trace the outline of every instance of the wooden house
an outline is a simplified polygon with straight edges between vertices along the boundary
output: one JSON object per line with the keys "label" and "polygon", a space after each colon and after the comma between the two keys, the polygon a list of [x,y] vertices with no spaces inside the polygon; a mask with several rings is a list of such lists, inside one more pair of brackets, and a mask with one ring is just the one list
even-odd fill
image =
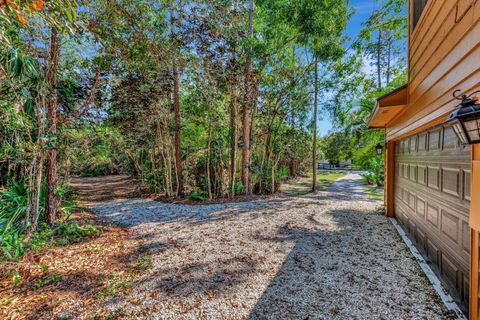
{"label": "wooden house", "polygon": [[445,122],[451,113],[455,111],[460,102],[451,93],[460,88],[460,94],[469,94],[480,89],[480,0],[409,0],[408,80],[408,84],[378,99],[377,104],[369,121],[369,127],[385,129],[385,167],[386,179],[385,192],[386,214],[397,219],[404,228],[453,296],[469,315],[469,319],[480,319],[479,305],[480,201],[480,144],[462,144],[451,124]]}

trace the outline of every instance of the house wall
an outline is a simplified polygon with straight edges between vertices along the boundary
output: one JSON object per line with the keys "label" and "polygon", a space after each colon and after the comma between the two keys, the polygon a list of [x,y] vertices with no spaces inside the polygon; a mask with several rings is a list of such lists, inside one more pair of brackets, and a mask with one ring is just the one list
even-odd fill
{"label": "house wall", "polygon": [[470,267],[470,310],[469,314],[471,319],[480,320],[480,240],[480,161],[480,145],[472,145],[472,201],[470,211],[471,244]]}
{"label": "house wall", "polygon": [[[480,89],[480,0],[429,0],[416,27],[412,30],[412,4],[413,0],[409,0],[410,29],[408,54],[409,62],[408,105],[404,110],[388,123],[385,130],[388,149],[386,156],[386,207],[387,215],[393,216],[394,212],[394,204],[393,193],[394,179],[392,168],[395,164],[394,150],[396,145],[396,141],[442,123],[460,102],[453,98],[452,92],[457,89],[461,89],[464,94]],[[480,200],[477,205],[473,204],[470,210],[471,245],[470,266],[470,306],[469,319],[480,319]],[[480,145],[474,145],[472,149],[472,164],[479,160],[477,171],[472,167],[472,182],[480,181]],[[473,183],[471,191],[472,197],[480,197],[480,183]]]}
{"label": "house wall", "polygon": [[387,140],[396,140],[442,122],[458,103],[452,96],[452,92],[456,89],[460,89],[464,92],[468,93],[480,87],[480,1],[474,0],[430,0],[425,8],[421,18],[415,29],[410,31],[409,44],[409,74],[408,107],[387,126]]}

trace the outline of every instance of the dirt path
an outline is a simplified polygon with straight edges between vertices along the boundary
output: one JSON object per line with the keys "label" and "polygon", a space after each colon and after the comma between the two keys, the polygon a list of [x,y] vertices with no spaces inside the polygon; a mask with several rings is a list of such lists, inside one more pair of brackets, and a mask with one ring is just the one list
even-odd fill
{"label": "dirt path", "polygon": [[[269,199],[238,203],[230,203],[193,206],[161,203],[146,199],[131,199],[93,204],[92,208],[99,215],[128,226],[142,243],[148,258],[148,267],[139,279],[130,284],[132,289],[127,294],[107,300],[106,306],[123,319],[143,319],[147,315],[154,319],[437,319],[448,319],[448,313],[388,219],[378,212],[382,202],[369,200],[364,197],[352,197],[346,192],[320,192],[315,195]],[[84,312],[86,318],[94,316]]]}
{"label": "dirt path", "polygon": [[111,175],[113,176],[90,177],[73,178],[71,183],[72,187],[79,195],[82,205],[89,206],[102,202],[106,202],[119,199],[123,199],[139,197],[140,193],[138,192],[137,187],[130,177],[123,175]]}
{"label": "dirt path", "polygon": [[363,187],[365,183],[364,183],[361,175],[356,173],[350,173],[345,176],[340,178],[327,189],[330,193],[338,193],[347,194],[353,198],[361,198],[365,197],[365,191]]}

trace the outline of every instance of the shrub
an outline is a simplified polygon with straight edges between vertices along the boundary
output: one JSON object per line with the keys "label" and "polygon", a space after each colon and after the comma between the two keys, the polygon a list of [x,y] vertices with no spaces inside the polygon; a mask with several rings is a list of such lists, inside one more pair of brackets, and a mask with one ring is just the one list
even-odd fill
{"label": "shrub", "polygon": [[21,234],[17,232],[13,231],[8,231],[0,236],[0,245],[1,251],[0,258],[2,255],[8,260],[20,257],[24,254],[24,248],[22,240],[23,239]]}
{"label": "shrub", "polygon": [[203,191],[199,190],[192,190],[188,196],[188,199],[194,201],[203,201],[207,199],[207,195]]}
{"label": "shrub", "polygon": [[81,241],[83,238],[101,233],[95,226],[86,224],[81,226],[76,221],[64,221],[57,224],[54,230],[48,224],[43,224],[38,228],[37,232],[32,235],[26,246],[35,251],[39,251],[43,248],[49,245],[53,245],[60,246]]}
{"label": "shrub", "polygon": [[100,233],[100,231],[94,226],[86,224],[80,227],[77,222],[67,221],[58,223],[54,231],[54,236],[58,238],[55,244],[60,245],[77,242],[83,238]]}
{"label": "shrub", "polygon": [[234,191],[235,195],[238,195],[243,194],[244,190],[244,186],[242,182],[238,182],[234,184]]}
{"label": "shrub", "polygon": [[384,169],[383,162],[375,160],[371,161],[369,166],[368,171],[364,176],[365,181],[370,184],[374,184],[375,185],[380,186],[384,185]]}
{"label": "shrub", "polygon": [[61,197],[60,214],[62,220],[57,224],[56,229],[52,230],[47,224],[41,222],[44,221],[44,215],[45,193],[43,187],[40,194],[40,221],[35,233],[30,234],[26,242],[25,232],[28,226],[27,208],[28,204],[28,190],[26,184],[13,181],[8,187],[4,192],[0,193],[0,260],[9,260],[17,258],[23,255],[25,250],[25,246],[35,251],[39,251],[44,247],[52,243],[58,245],[75,242],[82,238],[100,232],[95,227],[88,225],[79,226],[76,222],[70,222],[66,220],[76,207],[72,191],[69,187],[59,186],[54,192]]}
{"label": "shrub", "polygon": [[5,191],[0,194],[0,244],[1,254],[8,259],[12,259],[21,256],[24,252],[22,240],[22,233],[25,229],[26,225],[25,219],[28,201],[28,193],[26,185],[13,181]]}

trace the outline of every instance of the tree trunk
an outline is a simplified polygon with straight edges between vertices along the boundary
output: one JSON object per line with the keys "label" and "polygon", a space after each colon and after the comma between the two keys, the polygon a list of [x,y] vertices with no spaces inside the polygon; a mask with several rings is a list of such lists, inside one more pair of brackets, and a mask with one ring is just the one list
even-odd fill
{"label": "tree trunk", "polygon": [[274,161],[272,161],[272,174],[271,172],[272,187],[271,194],[274,194],[276,191],[276,180],[275,178],[276,168],[278,164],[280,159],[280,155],[277,155],[276,160]]}
{"label": "tree trunk", "polygon": [[317,152],[316,146],[317,142],[317,123],[318,101],[318,60],[319,59],[315,58],[315,78],[314,83],[315,87],[314,92],[314,100],[313,123],[313,136],[312,167],[312,175],[313,173],[312,182],[312,192],[316,191],[317,166],[316,152]]}
{"label": "tree trunk", "polygon": [[237,113],[236,98],[234,90],[232,90],[231,98],[232,100],[230,104],[230,129],[231,133],[230,142],[231,146],[230,155],[230,197],[233,198],[235,194],[235,184],[236,164],[237,142],[237,129],[236,125]]}
{"label": "tree trunk", "polygon": [[211,179],[210,175],[211,175],[210,169],[211,163],[211,154],[212,134],[213,126],[210,120],[209,128],[208,147],[208,154],[206,171],[207,175],[208,194],[209,200],[212,200],[212,196]]}
{"label": "tree trunk", "polygon": [[388,39],[387,55],[387,59],[386,76],[386,84],[387,86],[390,82],[391,74],[391,52],[393,43],[391,42],[393,41],[392,38],[394,36],[390,36]]}
{"label": "tree trunk", "polygon": [[[249,43],[246,61],[245,72],[245,81],[243,111],[242,127],[243,131],[242,133],[243,137],[242,162],[242,181],[244,188],[244,194],[250,194],[249,183],[250,141],[249,114],[249,108],[252,101],[252,43]],[[253,41],[253,22],[254,0],[250,0],[248,18],[248,33],[249,41]]]}
{"label": "tree trunk", "polygon": [[[183,167],[181,157],[181,122],[180,99],[180,85],[178,63],[177,57],[174,57],[173,66],[173,101],[175,117],[175,161],[176,165],[177,187],[177,196],[184,197]],[[173,15],[173,8],[171,11],[171,18],[172,36],[175,40],[176,34],[174,30],[176,21],[177,27],[181,26],[180,18],[176,20]],[[176,50],[175,54],[178,54],[178,50]]]}
{"label": "tree trunk", "polygon": [[173,72],[174,82],[174,100],[175,122],[175,151],[176,173],[178,181],[177,188],[177,195],[181,197],[184,196],[183,173],[183,169],[181,157],[181,116],[180,112],[179,81],[179,75],[178,71],[177,66],[174,66]]}
{"label": "tree trunk", "polygon": [[43,163],[44,161],[42,152],[41,150],[37,156],[35,167],[33,185],[32,184],[33,189],[31,194],[30,207],[30,218],[29,227],[30,231],[35,231],[37,227],[40,213],[40,197],[42,184],[43,168]]}
{"label": "tree trunk", "polygon": [[380,30],[378,31],[377,50],[376,64],[377,72],[377,84],[378,88],[381,88],[382,86],[381,73],[381,52],[382,48],[381,45],[382,35],[382,31]]}
{"label": "tree trunk", "polygon": [[[290,156],[290,163],[289,165],[290,177],[295,177],[296,175],[296,162],[295,155],[291,153]],[[293,137],[295,134],[295,110],[292,104],[291,111],[291,130]]]}
{"label": "tree trunk", "polygon": [[48,135],[50,139],[50,145],[46,153],[46,217],[49,225],[54,226],[58,217],[57,211],[58,199],[57,195],[55,195],[55,190],[57,186],[57,143],[56,139],[57,129],[57,71],[60,47],[58,32],[52,27],[51,32],[49,60],[46,72],[46,82],[49,89],[47,107]]}

